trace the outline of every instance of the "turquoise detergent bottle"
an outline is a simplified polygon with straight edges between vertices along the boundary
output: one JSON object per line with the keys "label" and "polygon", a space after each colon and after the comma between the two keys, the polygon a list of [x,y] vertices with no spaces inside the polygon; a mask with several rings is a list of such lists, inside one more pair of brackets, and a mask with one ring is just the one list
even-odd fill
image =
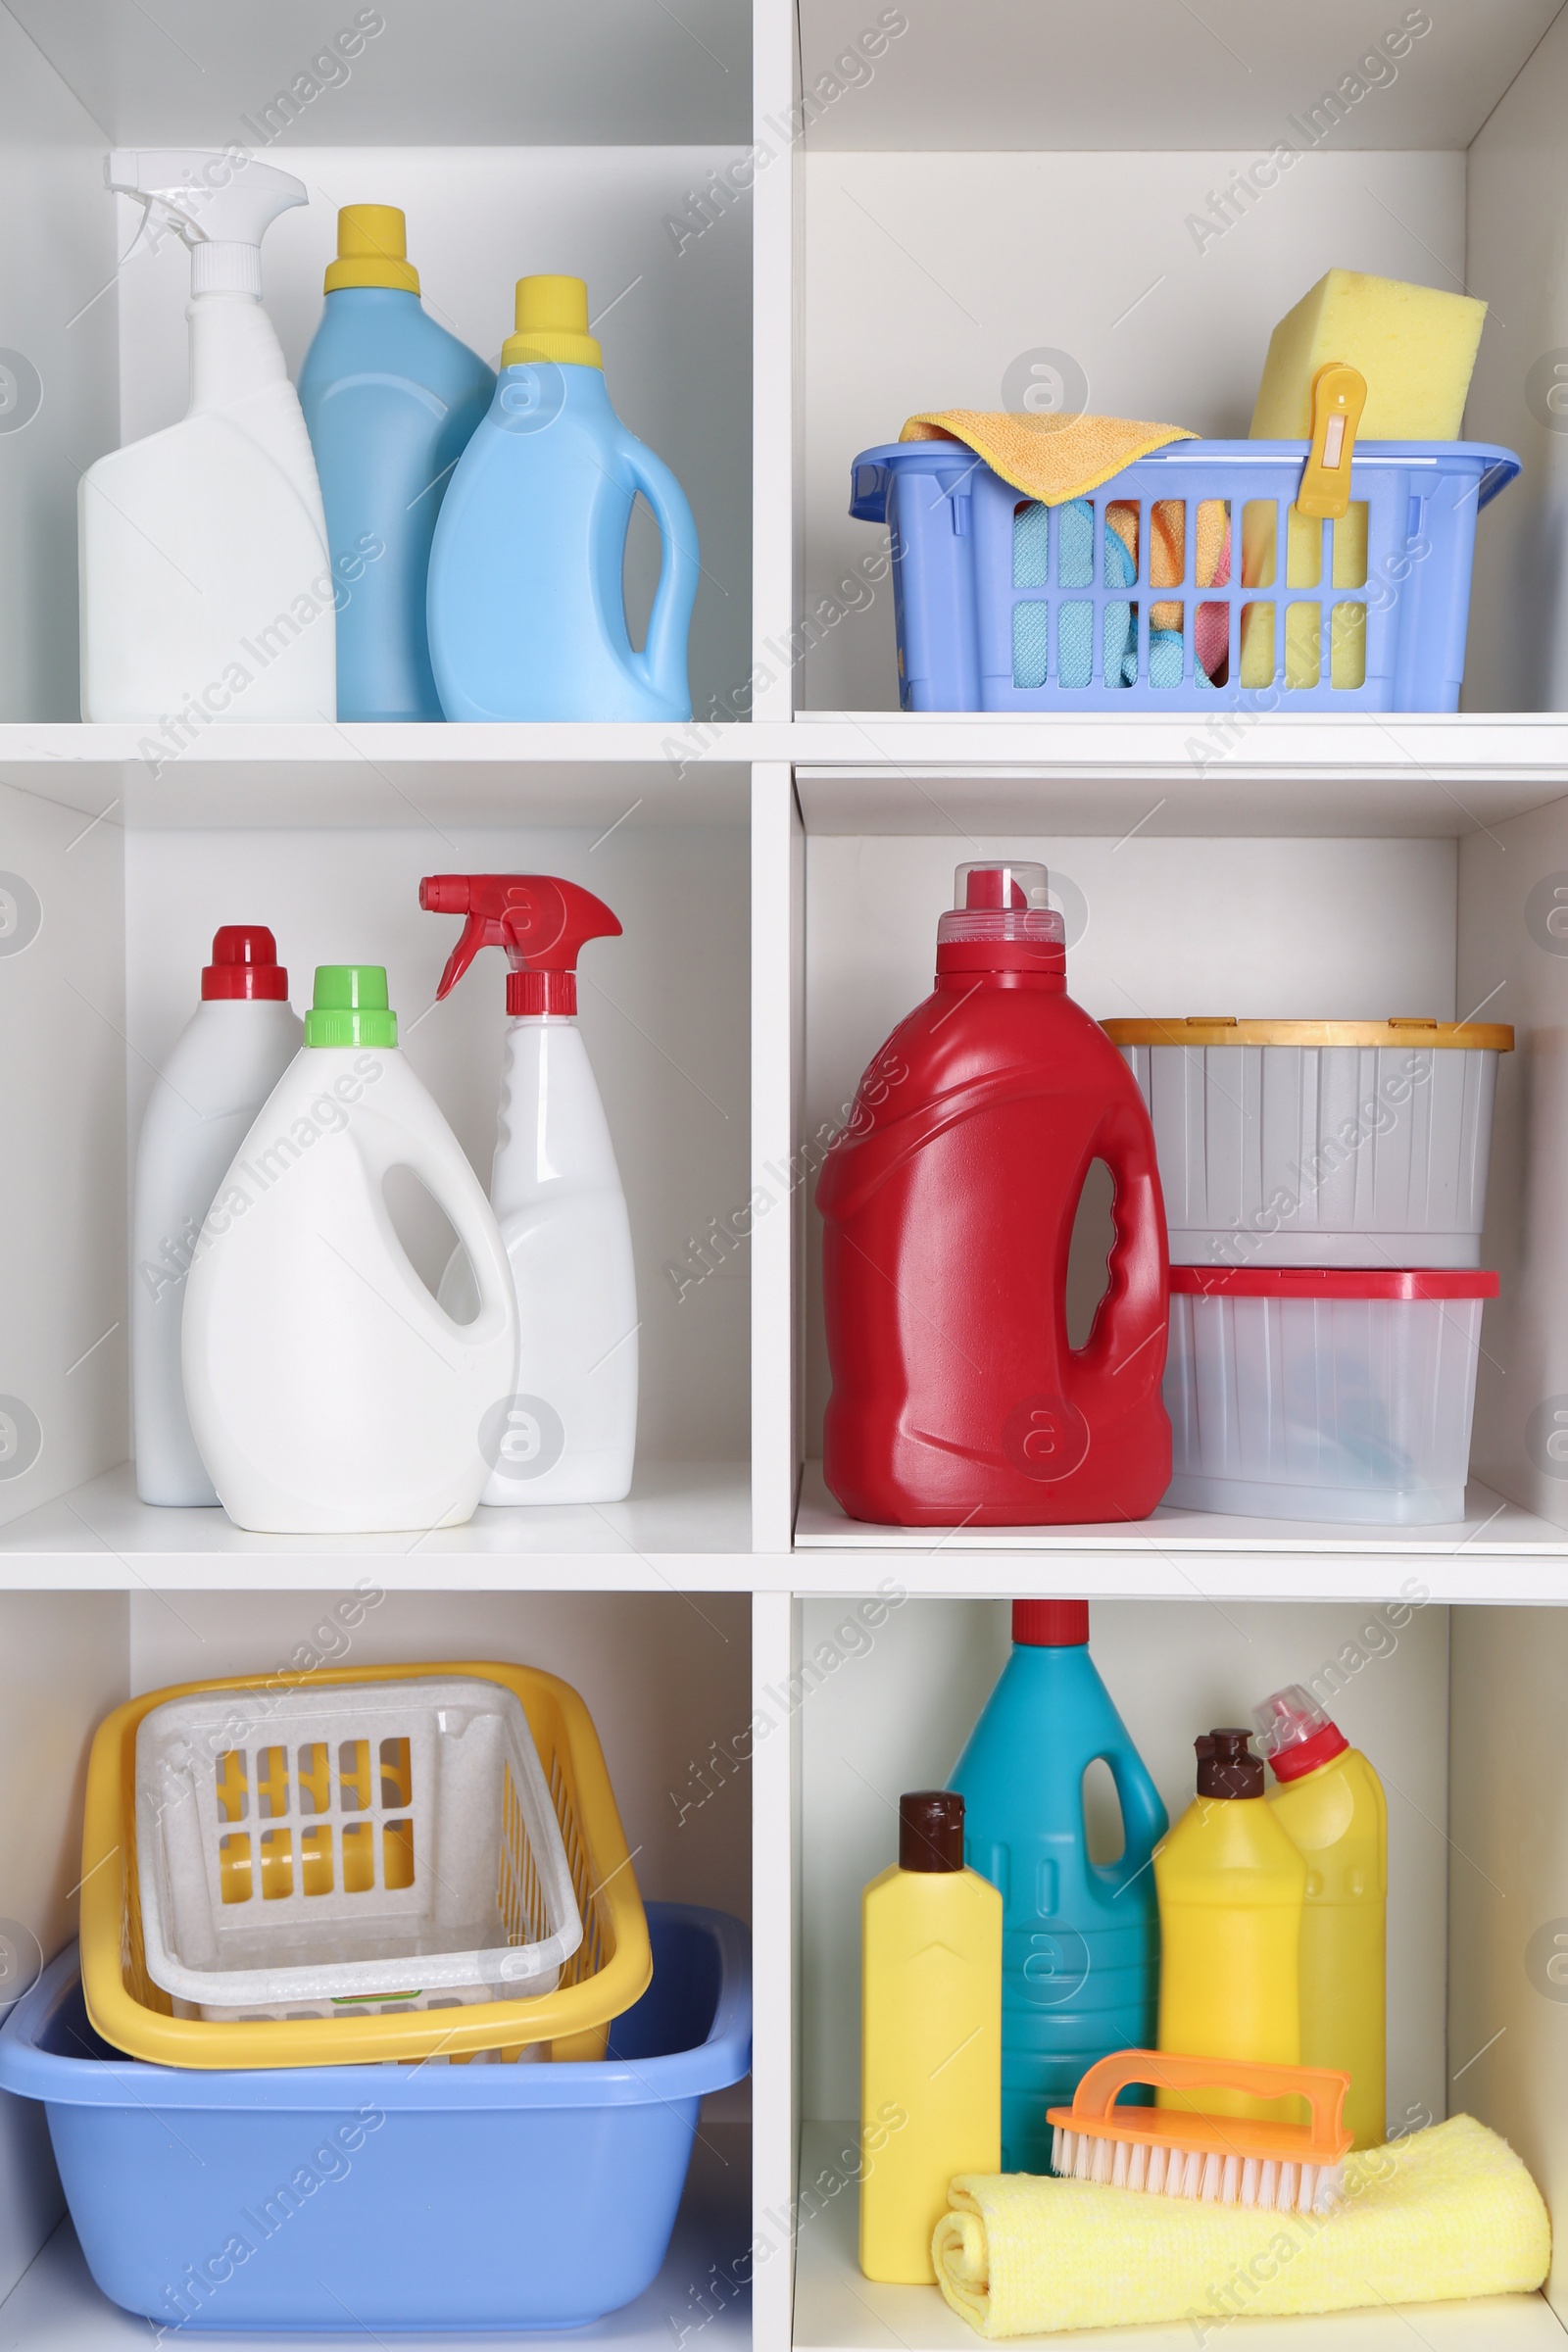
{"label": "turquoise detergent bottle", "polygon": [[489,406],[496,379],[490,366],[423,312],[417,272],[406,259],[405,216],[395,206],[354,205],[338,212],[338,258],[326,269],[324,313],[300,373],[298,391],[318,473],[337,586],[337,714],[340,720],[438,721],[442,717],[425,635],[426,585],[431,540],[452,468]]}
{"label": "turquoise detergent bottle", "polygon": [[[438,517],[429,569],[427,619],[435,683],[448,720],[677,720],[691,717],[686,647],[699,571],[696,529],[688,503],[670,469],[624,427],[609,402],[599,344],[588,331],[587,286],[577,278],[534,275],[516,283],[516,331],[505,344],[494,401],[459,463]],[[624,608],[621,568],[633,502],[641,491],[662,533],[662,564],[643,650],[631,648]]]}
{"label": "turquoise detergent bottle", "polygon": [[[966,1799],[965,1851],[968,1865],[992,1881],[1004,1898],[1003,2021],[1003,2169],[1042,2174],[1050,2172],[1050,2105],[1069,2103],[1081,2076],[1096,2060],[1123,2047],[1152,2047],[1157,2019],[1158,1923],[1152,1851],[1168,1827],[1167,1812],[1089,1655],[1087,1601],[1021,1600],[1013,1602],[1011,1653],[949,1782]],[[1084,1770],[1102,1758],[1113,1776],[1126,1835],[1117,1862],[1100,1866],[1090,1859],[1083,1800]]]}

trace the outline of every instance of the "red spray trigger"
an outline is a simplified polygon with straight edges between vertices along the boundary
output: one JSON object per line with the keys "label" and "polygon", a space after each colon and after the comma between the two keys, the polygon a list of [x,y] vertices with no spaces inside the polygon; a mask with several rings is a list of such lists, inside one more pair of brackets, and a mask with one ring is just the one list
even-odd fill
{"label": "red spray trigger", "polygon": [[464,932],[446,966],[437,991],[438,1001],[449,993],[484,946],[501,945],[509,956],[508,1014],[576,1012],[575,966],[580,948],[591,938],[621,935],[620,921],[597,897],[570,881],[540,875],[438,875],[422,879],[418,897],[424,910],[466,914]]}

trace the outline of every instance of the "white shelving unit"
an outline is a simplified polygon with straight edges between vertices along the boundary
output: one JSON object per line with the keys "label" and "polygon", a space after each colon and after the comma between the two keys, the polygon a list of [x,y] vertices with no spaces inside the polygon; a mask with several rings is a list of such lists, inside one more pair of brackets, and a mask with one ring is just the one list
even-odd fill
{"label": "white shelving unit", "polygon": [[[760,2352],[944,2352],[971,2339],[932,2290],[872,2288],[853,2263],[853,2187],[807,2221],[798,2202],[854,2098],[856,1890],[886,1859],[897,1789],[944,1777],[1004,1650],[1006,1595],[1089,1592],[1102,1667],[1173,1805],[1193,1730],[1337,1657],[1346,1722],[1396,1788],[1396,2112],[1467,2104],[1521,2148],[1559,2221],[1568,2211],[1568,2013],[1526,1955],[1568,1905],[1568,1482],[1547,1440],[1568,1395],[1568,960],[1545,918],[1568,872],[1568,431],[1542,389],[1567,352],[1568,19],[1551,0],[1435,13],[1376,71],[1402,12],[1129,0],[952,0],[933,10],[823,0],[386,1],[345,77],[308,71],[352,10],[217,11],[187,0],[10,0],[0,12],[0,184],[11,198],[0,338],[37,376],[36,413],[0,405],[0,889],[20,876],[40,913],[20,951],[0,934],[0,1392],[36,1417],[41,1445],[0,1493],[0,1913],[53,1951],[73,1933],[82,1765],[93,1725],[128,1691],[325,1653],[333,1597],[374,1591],[360,1657],[527,1656],[579,1684],[604,1734],[645,1890],[749,1914],[757,1940],[753,2082],[709,2119],[730,2158],[721,2190],[697,2173],[663,2278],[599,2334],[615,2345],[757,2342]],[[1001,848],[1046,858],[1069,919],[1069,986],[1093,1012],[1427,1013],[1511,1019],[1519,1042],[1500,1081],[1486,1262],[1495,1266],[1466,1521],[1450,1530],[1338,1531],[1162,1511],[1142,1526],[918,1536],[847,1522],[818,1469],[825,1379],[806,1143],[838,1117],[869,1054],[923,992],[954,863]],[[582,1015],[629,1190],[643,1316],[644,1416],[632,1497],[600,1510],[491,1513],[420,1542],[270,1540],[134,1501],[125,1369],[127,1175],[149,1079],[181,1023],[218,922],[268,919],[295,975],[352,953],[386,962],[412,1059],[482,1168],[493,1129],[501,988],[482,967],[438,1013],[430,1002],[451,930],[416,911],[422,872],[566,870],[615,905],[626,933],[586,959]],[[94,457],[180,412],[184,260],[126,253],[131,223],[102,189],[106,147],[265,144],[312,192],[268,240],[267,298],[293,366],[310,340],[339,202],[400,202],[432,307],[492,357],[525,270],[586,274],[616,405],[688,487],[703,541],[687,726],[210,726],[195,734],[75,722],[74,491]],[[1465,710],[1459,715],[1013,717],[901,714],[877,534],[847,516],[849,461],[919,408],[997,405],[1020,356],[1066,351],[1102,410],[1242,432],[1271,322],[1331,264],[1469,288],[1492,302],[1468,429],[1519,451],[1525,473],[1480,523]],[[0,2352],[127,2345],[135,2328],[86,2278],[33,2113],[0,2102]],[[1539,2298],[1228,2327],[1226,2345],[1557,2344],[1568,2322],[1568,2269]],[[1302,150],[1264,199],[1214,203],[1281,141]],[[639,519],[627,559],[634,609],[658,561]],[[739,157],[746,194],[701,201]],[[1359,86],[1316,137],[1322,93]]]}

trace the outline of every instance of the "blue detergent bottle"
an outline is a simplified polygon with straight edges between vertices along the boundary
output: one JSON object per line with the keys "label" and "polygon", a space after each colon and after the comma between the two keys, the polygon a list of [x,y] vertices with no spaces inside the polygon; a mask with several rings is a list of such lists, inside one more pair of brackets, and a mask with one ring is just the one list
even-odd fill
{"label": "blue detergent bottle", "polygon": [[[1048,2174],[1052,2137],[1047,2109],[1070,2101],[1082,2074],[1098,2059],[1122,2047],[1152,2047],[1156,2029],[1159,1938],[1152,1851],[1168,1827],[1167,1812],[1088,1653],[1088,1603],[1083,1601],[1018,1600],[1012,1606],[1012,1650],[950,1780],[966,1801],[966,1861],[999,1887],[1004,1899],[1003,2020],[1003,2168]],[[1113,1776],[1126,1835],[1117,1862],[1099,1866],[1090,1857],[1083,1797],[1084,1771],[1102,1758]]]}
{"label": "blue detergent bottle", "polygon": [[[428,631],[436,684],[445,715],[452,720],[677,720],[691,717],[686,644],[699,573],[696,530],[688,502],[669,468],[625,428],[608,400],[599,344],[588,331],[587,289],[582,279],[532,275],[515,285],[516,331],[506,343],[493,403],[459,463],[438,518],[429,568]],[[621,569],[633,502],[642,492],[662,533],[662,563],[643,651],[631,648],[625,613]]]}
{"label": "blue detergent bottle", "polygon": [[442,718],[425,633],[426,583],[432,535],[452,469],[488,408],[497,378],[488,364],[424,313],[416,270],[406,260],[405,215],[390,205],[354,205],[338,212],[338,257],[326,270],[324,315],[306,358],[298,389],[320,483],[339,599],[337,618],[337,713],[340,719],[413,721]]}

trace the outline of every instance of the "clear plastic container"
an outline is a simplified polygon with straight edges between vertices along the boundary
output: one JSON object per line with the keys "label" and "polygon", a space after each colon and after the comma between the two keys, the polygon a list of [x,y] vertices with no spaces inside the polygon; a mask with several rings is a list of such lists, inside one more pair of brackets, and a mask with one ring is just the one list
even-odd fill
{"label": "clear plastic container", "polygon": [[1197,1019],[1114,1019],[1103,1024],[1137,1077],[1153,1124],[1173,1265],[1337,1267],[1473,1267],[1479,1264],[1498,1054],[1513,1048],[1513,1030],[1502,1024],[1404,1019],[1378,1022]]}
{"label": "clear plastic container", "polygon": [[1219,1269],[1173,1266],[1164,1400],[1172,1426],[1174,1474],[1164,1501],[1191,1510],[1346,1524],[1451,1524],[1462,1521],[1484,1299],[1498,1294],[1495,1273],[1458,1270]]}

